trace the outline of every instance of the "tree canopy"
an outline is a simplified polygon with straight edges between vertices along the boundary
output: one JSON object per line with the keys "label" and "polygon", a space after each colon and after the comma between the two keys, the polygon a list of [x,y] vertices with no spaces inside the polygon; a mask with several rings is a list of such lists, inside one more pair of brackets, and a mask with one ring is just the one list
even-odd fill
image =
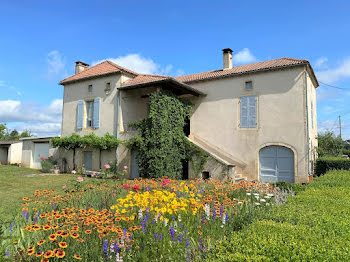
{"label": "tree canopy", "polygon": [[0,123],[0,140],[19,140],[20,138],[29,137],[33,136],[30,130],[25,130],[22,132],[21,133],[19,132],[15,129],[12,130],[8,128],[7,127],[5,123]]}

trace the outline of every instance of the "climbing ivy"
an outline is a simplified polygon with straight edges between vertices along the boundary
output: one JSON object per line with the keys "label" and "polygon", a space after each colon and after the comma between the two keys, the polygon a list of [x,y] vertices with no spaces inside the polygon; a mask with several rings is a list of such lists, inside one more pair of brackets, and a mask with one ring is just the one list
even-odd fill
{"label": "climbing ivy", "polygon": [[[157,91],[150,95],[149,107],[150,109],[149,116],[143,120],[132,123],[131,126],[138,128],[138,136],[131,139],[125,144],[130,147],[136,149],[140,175],[143,177],[151,177],[156,178],[166,176],[175,179],[180,179],[182,176],[182,160],[192,160],[192,155],[199,152],[193,144],[189,142],[185,135],[183,130],[186,118],[189,118],[192,110],[192,105],[189,101],[179,98],[171,92],[163,91]],[[204,163],[199,164],[203,167]]]}

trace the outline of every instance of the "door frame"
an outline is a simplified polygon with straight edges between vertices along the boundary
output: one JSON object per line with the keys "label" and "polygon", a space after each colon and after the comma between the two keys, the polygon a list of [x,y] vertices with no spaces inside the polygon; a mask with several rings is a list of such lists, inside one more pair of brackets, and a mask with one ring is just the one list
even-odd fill
{"label": "door frame", "polygon": [[298,175],[297,156],[297,152],[294,147],[288,144],[283,143],[279,142],[268,142],[270,143],[265,143],[263,144],[259,147],[258,148],[256,152],[256,168],[257,172],[256,176],[259,181],[260,181],[260,162],[259,153],[262,148],[270,146],[280,146],[285,147],[291,150],[294,154],[294,184],[297,180]]}

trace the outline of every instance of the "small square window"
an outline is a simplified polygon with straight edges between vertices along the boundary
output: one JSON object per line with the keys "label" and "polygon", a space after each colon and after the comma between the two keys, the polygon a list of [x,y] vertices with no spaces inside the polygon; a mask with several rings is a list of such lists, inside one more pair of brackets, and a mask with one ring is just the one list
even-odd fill
{"label": "small square window", "polygon": [[110,94],[111,88],[111,87],[110,83],[106,83],[106,85],[105,90],[104,90],[107,95]]}
{"label": "small square window", "polygon": [[245,85],[246,90],[252,90],[253,89],[252,82],[253,81],[247,81],[246,80]]}
{"label": "small square window", "polygon": [[91,93],[92,93],[93,89],[93,87],[94,86],[90,85],[88,87],[88,92]]}

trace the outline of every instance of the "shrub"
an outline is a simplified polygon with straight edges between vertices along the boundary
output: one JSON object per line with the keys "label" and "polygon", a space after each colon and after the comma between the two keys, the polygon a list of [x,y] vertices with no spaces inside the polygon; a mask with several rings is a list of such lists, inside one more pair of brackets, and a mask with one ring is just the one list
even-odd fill
{"label": "shrub", "polygon": [[350,157],[350,149],[343,149],[343,155],[346,155]]}
{"label": "shrub", "polygon": [[208,257],[208,261],[350,261],[350,254],[348,250],[350,243],[350,171],[333,171],[324,176],[317,178],[302,192],[293,198],[284,205],[273,209],[272,212],[266,212],[260,219],[245,227],[240,232],[233,232],[229,238],[215,244]]}
{"label": "shrub", "polygon": [[331,170],[335,169],[336,170],[342,170],[340,169],[346,170],[350,170],[350,161],[349,159],[333,157],[322,157],[324,158],[319,158],[316,160],[315,169],[315,176],[320,176],[326,173]]}
{"label": "shrub", "polygon": [[329,156],[338,156],[341,154],[343,147],[343,142],[340,136],[336,136],[333,132],[327,131],[325,133],[321,134],[318,135],[318,146],[317,150],[320,157]]}
{"label": "shrub", "polygon": [[49,173],[53,167],[53,166],[57,164],[57,161],[53,159],[51,158],[53,157],[48,157],[50,158],[41,158],[41,171],[45,173]]}

